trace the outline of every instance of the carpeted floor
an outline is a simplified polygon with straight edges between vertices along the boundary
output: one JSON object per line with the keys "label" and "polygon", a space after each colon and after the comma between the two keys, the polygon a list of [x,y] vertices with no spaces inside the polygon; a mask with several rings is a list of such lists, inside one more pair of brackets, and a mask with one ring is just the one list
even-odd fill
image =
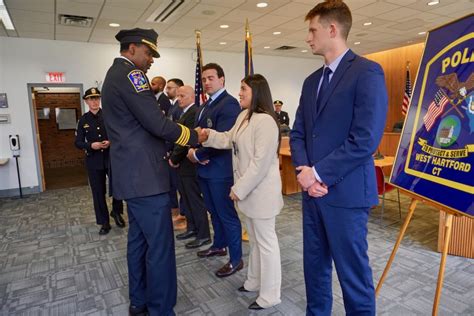
{"label": "carpeted floor", "polygon": [[[87,186],[66,189],[54,190],[21,199],[0,199],[0,315],[127,315],[128,299],[126,252],[126,237],[127,229],[113,228],[108,236],[99,236],[92,208],[92,200]],[[255,300],[255,294],[236,292],[244,281],[246,269],[228,278],[219,279],[214,276],[214,271],[225,263],[226,258],[212,259],[199,259],[195,252],[184,248],[184,242],[176,241],[176,252],[178,268],[178,302],[174,311],[179,315],[305,315],[305,290],[302,263],[301,202],[299,194],[285,197],[285,208],[276,220],[281,252],[283,282],[282,287],[282,303],[275,307],[250,314],[246,307]],[[417,209],[394,263],[377,301],[378,315],[430,315],[433,301],[440,259],[440,254],[435,252],[438,228],[438,212],[421,204]],[[474,315],[474,260],[449,255],[447,260],[445,280],[440,306],[440,315]],[[369,253],[376,283],[382,273],[399,231],[398,210],[395,203],[387,202],[383,223],[380,223],[380,208],[374,210],[369,223]],[[341,291],[334,273],[333,287],[334,291],[333,315],[344,315]],[[402,211],[405,216],[409,200],[402,196]],[[244,261],[247,262],[248,245],[244,243]]]}

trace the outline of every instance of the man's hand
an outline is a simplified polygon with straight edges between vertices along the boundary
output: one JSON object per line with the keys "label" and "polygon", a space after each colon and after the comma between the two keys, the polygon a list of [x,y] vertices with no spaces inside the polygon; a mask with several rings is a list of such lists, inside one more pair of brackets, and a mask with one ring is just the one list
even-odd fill
{"label": "man's hand", "polygon": [[187,157],[192,163],[198,163],[202,165],[207,165],[209,162],[209,160],[199,161],[194,157],[194,154],[196,150],[193,148],[191,148],[188,150]]}
{"label": "man's hand", "polygon": [[95,150],[98,150],[103,149],[103,145],[102,142],[94,142],[91,144],[91,148]]}
{"label": "man's hand", "polygon": [[300,172],[297,176],[297,180],[301,187],[306,191],[307,191],[310,186],[317,182],[312,168],[307,166],[299,166],[295,169]]}
{"label": "man's hand", "polygon": [[175,164],[170,160],[172,159],[168,159],[169,165],[173,168],[178,168],[179,166],[179,164]]}
{"label": "man's hand", "polygon": [[236,194],[231,190],[230,194],[229,195],[230,199],[233,201],[238,201],[240,200]]}
{"label": "man's hand", "polygon": [[106,140],[102,141],[102,148],[105,149],[109,148],[110,144],[110,141]]}
{"label": "man's hand", "polygon": [[198,162],[195,158],[194,156],[195,150],[194,148],[191,148],[188,150],[187,157],[192,163],[196,163]]}
{"label": "man's hand", "polygon": [[313,185],[309,187],[307,191],[310,196],[313,197],[318,198],[323,196],[327,194],[328,193],[328,189],[327,185],[324,184],[317,181],[313,184]]}

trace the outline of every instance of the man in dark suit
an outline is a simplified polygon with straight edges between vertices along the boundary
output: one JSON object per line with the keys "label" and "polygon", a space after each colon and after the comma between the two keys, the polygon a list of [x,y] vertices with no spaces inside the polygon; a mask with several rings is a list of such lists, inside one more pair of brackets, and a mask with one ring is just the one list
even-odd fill
{"label": "man in dark suit", "polygon": [[284,111],[282,111],[283,102],[279,100],[276,100],[272,103],[274,104],[275,112],[277,115],[280,125],[286,125],[288,128],[290,124],[290,121],[288,113]]}
{"label": "man in dark suit", "polygon": [[[170,196],[173,218],[174,230],[179,230],[186,229],[185,207],[181,196],[178,203],[178,189],[181,190],[178,180],[177,169],[170,167],[170,177],[171,181]],[[167,114],[167,118],[171,119],[172,121],[177,122],[181,115],[182,111],[178,103],[177,94],[178,88],[184,85],[183,81],[178,78],[173,78],[167,81],[165,91],[170,103],[170,107]],[[174,145],[175,144],[168,142],[169,154],[173,151]]]}
{"label": "man in dark suit", "polygon": [[[75,146],[80,149],[84,150],[86,157],[86,166],[93,198],[94,209],[96,218],[96,223],[101,226],[98,234],[103,235],[108,234],[111,228],[109,218],[108,209],[105,196],[106,194],[106,175],[110,180],[109,155],[109,148],[110,144],[105,127],[100,102],[101,95],[98,88],[93,87],[85,91],[83,98],[88,106],[89,111],[80,118],[77,125],[75,141]],[[112,211],[110,215],[114,218],[116,225],[121,228],[125,227],[125,222],[121,215],[123,212],[123,201],[113,198]]]}
{"label": "man in dark suit", "polygon": [[168,113],[171,106],[170,100],[166,94],[165,95],[164,91],[166,84],[166,79],[160,76],[155,76],[151,81],[151,88],[154,94],[158,104],[162,111],[164,112],[165,116],[168,116]]}
{"label": "man in dark suit", "polygon": [[388,101],[383,70],[378,64],[356,55],[348,49],[346,41],[352,22],[351,12],[343,1],[326,1],[315,6],[306,16],[310,26],[306,40],[315,55],[324,56],[324,66],[313,73],[305,80],[290,140],[292,159],[299,172],[298,181],[303,189],[303,219],[304,269],[307,298],[307,315],[330,315],[332,306],[332,260],[335,265],[343,293],[345,310],[347,315],[375,315],[375,297],[371,270],[367,253],[367,222],[370,208],[378,203],[375,170],[372,155],[376,150],[383,133],[386,117]]}
{"label": "man in dark suit", "polygon": [[[197,248],[211,243],[209,225],[206,208],[201,193],[196,174],[196,165],[186,158],[188,147],[184,147],[176,144],[169,160],[170,167],[177,168],[181,199],[186,210],[185,217],[186,215],[187,230],[180,234],[176,235],[176,239],[183,240],[195,237],[195,239],[185,244],[186,249]],[[194,89],[190,86],[182,86],[177,91],[177,103],[181,109],[182,114],[178,121],[178,123],[193,129],[195,119],[196,109],[197,108],[194,104],[195,96]]]}
{"label": "man in dark suit", "polygon": [[177,78],[173,78],[169,80],[168,79],[166,86],[166,92],[170,101],[171,106],[169,111],[168,112],[168,118],[176,122],[180,118],[182,111],[182,110],[178,103],[177,93],[178,89],[184,85],[184,83],[181,79]]}
{"label": "man in dark suit", "polygon": [[129,30],[121,30],[115,37],[121,43],[120,50],[121,56],[115,59],[104,80],[102,97],[105,124],[111,143],[110,155],[113,174],[112,180],[114,197],[127,200],[129,223],[127,254],[129,279],[130,315],[174,315],[173,307],[176,303],[177,291],[177,281],[174,242],[169,201],[169,167],[166,158],[167,149],[165,139],[183,146],[190,145],[197,146],[198,137],[195,131],[166,119],[162,111],[156,105],[156,99],[150,87],[149,81],[145,74],[153,62],[153,58],[160,57],[157,48],[157,33],[151,29],[147,30],[137,28]]}
{"label": "man in dark suit", "polygon": [[[229,247],[230,260],[215,273],[217,277],[226,277],[243,268],[242,252],[241,224],[232,200],[229,196],[233,182],[232,155],[231,150],[220,150],[207,147],[188,150],[188,159],[198,164],[198,178],[204,198],[205,203],[210,213],[214,231],[214,241],[210,248],[196,253],[200,257],[225,256],[227,252],[226,248]],[[200,108],[196,116],[195,126],[203,128],[211,128],[221,132],[231,130],[241,109],[237,100],[226,92],[224,85],[225,81],[224,70],[217,64],[211,63],[202,67],[202,78],[205,91],[209,96],[209,100]]]}

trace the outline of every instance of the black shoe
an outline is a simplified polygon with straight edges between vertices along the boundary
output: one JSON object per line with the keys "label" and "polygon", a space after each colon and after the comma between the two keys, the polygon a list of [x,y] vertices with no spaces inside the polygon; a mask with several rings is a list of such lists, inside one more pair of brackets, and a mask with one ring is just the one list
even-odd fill
{"label": "black shoe", "polygon": [[122,216],[118,213],[113,212],[112,211],[111,216],[114,220],[117,226],[123,228],[126,226],[125,222]]}
{"label": "black shoe", "polygon": [[254,302],[248,306],[248,309],[255,310],[260,310],[264,308],[262,307],[255,301],[256,302]]}
{"label": "black shoe", "polygon": [[139,307],[131,305],[129,307],[129,315],[134,316],[145,316],[149,315],[148,312],[147,307],[145,306],[141,306]]}
{"label": "black shoe", "polygon": [[99,232],[99,235],[104,235],[108,234],[111,229],[111,228],[110,224],[105,224],[104,226],[103,224]]}
{"label": "black shoe", "polygon": [[209,238],[197,239],[196,237],[196,239],[192,241],[185,244],[185,248],[190,249],[201,247],[201,246],[206,245],[211,243],[211,239]]}
{"label": "black shoe", "polygon": [[250,291],[246,289],[244,288],[246,287],[242,286],[238,288],[238,291],[241,292],[250,292]]}
{"label": "black shoe", "polygon": [[190,230],[192,231],[187,231],[183,233],[177,234],[176,237],[177,240],[183,240],[188,239],[197,235],[197,233],[198,232]]}

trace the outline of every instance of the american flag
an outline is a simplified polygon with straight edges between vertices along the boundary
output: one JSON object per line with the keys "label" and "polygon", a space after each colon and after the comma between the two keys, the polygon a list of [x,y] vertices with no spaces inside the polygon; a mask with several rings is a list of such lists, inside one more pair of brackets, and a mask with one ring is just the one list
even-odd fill
{"label": "american flag", "polygon": [[402,106],[402,110],[401,110],[403,115],[406,116],[407,111],[411,96],[411,88],[412,90],[410,78],[409,64],[407,64],[406,77],[406,82],[405,89]]}
{"label": "american flag", "polygon": [[251,33],[250,35],[248,20],[246,21],[245,36],[245,69],[244,76],[253,75],[254,71],[253,65],[252,50],[252,44]]}
{"label": "american flag", "polygon": [[442,90],[438,90],[433,101],[432,101],[428,107],[428,110],[423,119],[424,124],[428,132],[432,128],[437,118],[443,113],[444,109],[447,103],[448,105],[449,100],[443,92]]}
{"label": "american flag", "polygon": [[202,101],[203,104],[207,99],[206,94],[204,93],[202,81],[202,53],[200,43],[200,34],[201,34],[198,30],[196,33],[197,59],[196,61],[195,82],[195,105],[199,107]]}

